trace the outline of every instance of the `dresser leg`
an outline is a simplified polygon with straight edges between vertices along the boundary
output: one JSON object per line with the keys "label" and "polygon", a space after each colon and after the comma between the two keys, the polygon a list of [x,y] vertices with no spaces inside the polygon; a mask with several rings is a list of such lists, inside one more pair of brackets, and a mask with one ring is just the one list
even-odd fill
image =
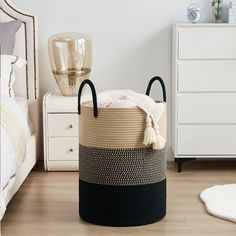
{"label": "dresser leg", "polygon": [[181,171],[182,173],[182,167],[183,163],[187,161],[192,161],[197,159],[195,158],[174,158],[177,159],[177,166],[179,174]]}
{"label": "dresser leg", "polygon": [[183,160],[182,158],[177,158],[177,162],[178,170],[179,173],[182,172],[182,168]]}

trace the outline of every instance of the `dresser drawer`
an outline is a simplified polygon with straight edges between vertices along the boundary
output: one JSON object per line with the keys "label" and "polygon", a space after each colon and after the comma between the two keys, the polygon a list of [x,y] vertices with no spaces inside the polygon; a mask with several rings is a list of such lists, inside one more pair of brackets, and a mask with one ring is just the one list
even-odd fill
{"label": "dresser drawer", "polygon": [[199,61],[193,61],[180,61],[177,66],[178,66],[177,74],[178,84],[178,91],[189,91],[187,92],[196,91],[196,92],[200,91],[204,92],[209,91],[236,91],[236,60],[225,60]]}
{"label": "dresser drawer", "polygon": [[79,146],[78,138],[68,137],[64,137],[66,138],[49,138],[48,143],[49,141],[49,147],[48,145],[49,153],[49,160],[73,161],[78,160],[78,144]]}
{"label": "dresser drawer", "polygon": [[225,58],[230,59],[236,58],[236,27],[204,27],[180,28],[178,31],[178,58],[181,59],[221,59]]}
{"label": "dresser drawer", "polygon": [[236,123],[236,93],[192,93],[194,94],[188,93],[179,93],[177,96],[177,115],[179,124],[204,123]]}
{"label": "dresser drawer", "polygon": [[78,115],[76,114],[48,114],[48,131],[49,137],[66,136],[73,136],[77,137],[78,135]]}
{"label": "dresser drawer", "polygon": [[235,143],[236,137],[236,125],[183,125],[178,127],[177,132],[178,140],[177,149],[178,155],[187,155],[191,156],[198,155],[211,155],[215,156],[226,155],[236,155],[236,147]]}

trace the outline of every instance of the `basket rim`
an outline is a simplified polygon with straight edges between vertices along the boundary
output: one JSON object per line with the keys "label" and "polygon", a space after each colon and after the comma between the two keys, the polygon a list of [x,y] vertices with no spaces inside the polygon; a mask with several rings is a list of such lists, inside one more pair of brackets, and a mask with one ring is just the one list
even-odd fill
{"label": "basket rim", "polygon": [[[142,109],[136,106],[132,107],[98,107],[96,108],[101,109],[108,110],[106,109],[119,110],[142,110]],[[93,105],[88,103],[91,103],[91,101],[86,101],[88,102],[83,102],[81,105],[81,107],[92,108],[93,110]],[[159,100],[155,100],[156,103],[161,103],[166,104],[166,102]]]}

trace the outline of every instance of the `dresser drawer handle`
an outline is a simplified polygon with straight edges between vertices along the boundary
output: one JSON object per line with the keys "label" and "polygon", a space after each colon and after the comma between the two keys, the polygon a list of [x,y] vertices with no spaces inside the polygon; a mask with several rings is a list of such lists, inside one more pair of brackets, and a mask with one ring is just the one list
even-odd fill
{"label": "dresser drawer handle", "polygon": [[69,128],[73,128],[73,125],[71,124],[70,123]]}
{"label": "dresser drawer handle", "polygon": [[74,151],[72,147],[69,151],[72,152]]}

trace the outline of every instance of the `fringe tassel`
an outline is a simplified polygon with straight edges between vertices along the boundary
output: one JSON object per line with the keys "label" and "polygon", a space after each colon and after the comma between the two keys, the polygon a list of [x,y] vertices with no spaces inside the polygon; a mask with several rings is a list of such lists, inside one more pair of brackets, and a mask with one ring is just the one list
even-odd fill
{"label": "fringe tassel", "polygon": [[155,144],[157,141],[157,137],[155,131],[152,126],[152,121],[149,115],[147,115],[146,122],[146,128],[144,133],[144,137],[143,144],[146,145]]}
{"label": "fringe tassel", "polygon": [[154,128],[156,136],[156,141],[157,142],[153,143],[153,149],[160,149],[164,148],[165,144],[165,141],[161,135],[160,135],[159,131],[159,127],[155,122],[154,124]]}

